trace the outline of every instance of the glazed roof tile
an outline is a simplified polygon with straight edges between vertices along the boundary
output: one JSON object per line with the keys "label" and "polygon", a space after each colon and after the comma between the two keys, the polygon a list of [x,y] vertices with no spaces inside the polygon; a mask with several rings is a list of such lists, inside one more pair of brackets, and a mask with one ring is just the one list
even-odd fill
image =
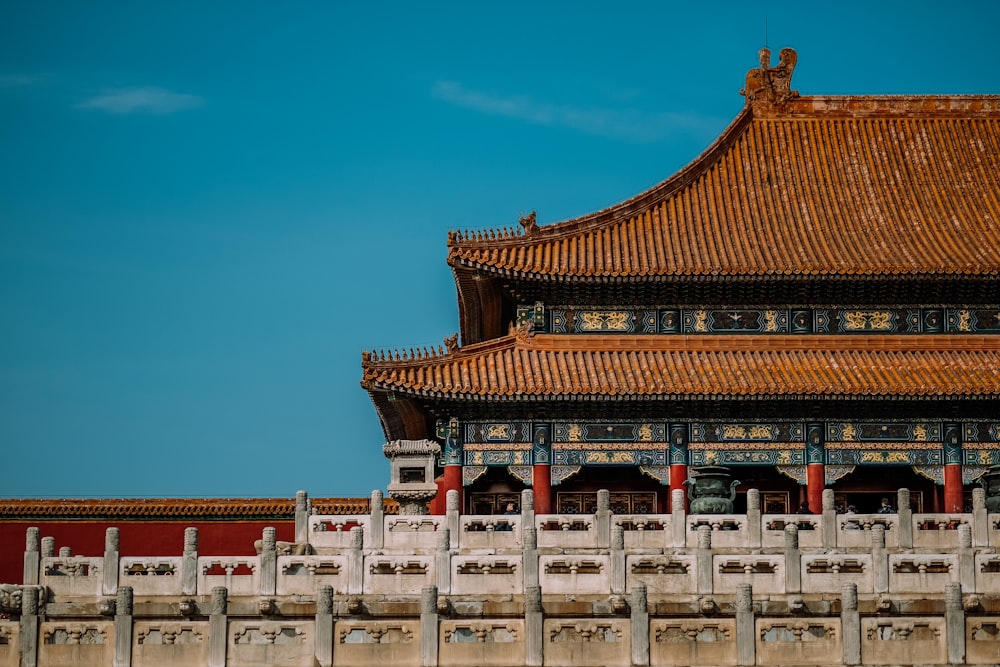
{"label": "glazed roof tile", "polygon": [[[83,499],[0,499],[0,519],[114,519],[165,520],[196,519],[206,520],[225,519],[248,519],[295,518],[295,499],[277,498],[209,498],[199,499],[147,498],[114,499],[104,498],[87,498]],[[369,498],[312,498],[311,502],[314,513],[326,515],[344,515],[365,514],[369,512],[370,502]],[[395,513],[397,505],[394,500],[385,499],[386,513]]]}
{"label": "glazed roof tile", "polygon": [[718,140],[695,161],[669,179],[630,200],[594,214],[549,225],[527,225],[524,233],[490,232],[449,237],[449,264],[509,276],[615,280],[707,276],[785,276],[1000,275],[1000,96],[988,96],[854,97],[799,97],[778,106],[747,106]]}
{"label": "glazed roof tile", "polygon": [[444,354],[405,359],[375,359],[369,355],[364,358],[362,386],[371,391],[390,391],[405,395],[467,399],[487,397],[493,400],[580,398],[698,398],[723,396],[749,398],[790,397],[971,397],[990,398],[1000,395],[1000,337],[984,335],[704,335],[692,336],[622,335],[576,336],[541,334],[530,336],[511,335]]}

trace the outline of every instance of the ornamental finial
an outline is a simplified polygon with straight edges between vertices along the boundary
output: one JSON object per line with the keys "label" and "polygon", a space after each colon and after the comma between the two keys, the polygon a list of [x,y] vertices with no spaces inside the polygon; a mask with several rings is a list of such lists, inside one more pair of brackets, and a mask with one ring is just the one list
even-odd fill
{"label": "ornamental finial", "polygon": [[789,100],[799,96],[798,91],[790,90],[790,82],[797,60],[797,54],[793,48],[783,48],[779,54],[779,64],[775,67],[770,67],[771,51],[765,46],[758,52],[760,64],[758,68],[751,69],[746,76],[745,86],[740,92],[747,98],[747,103],[756,110],[768,107],[782,106]]}

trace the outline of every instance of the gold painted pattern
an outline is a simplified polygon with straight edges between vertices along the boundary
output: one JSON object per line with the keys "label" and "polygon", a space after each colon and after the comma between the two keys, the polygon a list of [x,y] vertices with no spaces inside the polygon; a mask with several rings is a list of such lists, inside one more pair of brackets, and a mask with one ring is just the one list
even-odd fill
{"label": "gold painted pattern", "polygon": [[489,424],[487,426],[486,439],[505,439],[509,438],[509,432],[510,424]]}
{"label": "gold painted pattern", "polygon": [[912,449],[929,450],[941,449],[943,443],[937,442],[826,442],[825,448],[831,450],[861,450],[865,449],[878,450],[908,450]]}
{"label": "gold painted pattern", "polygon": [[647,451],[651,450],[662,451],[665,447],[667,443],[656,443],[664,447],[655,446],[651,447],[649,443],[611,442],[553,442],[552,447],[553,451],[588,450],[608,451],[621,450],[634,450]]}
{"label": "gold painted pattern", "polygon": [[797,442],[783,442],[779,443],[769,442],[717,442],[715,443],[688,443],[688,449],[694,451],[707,451],[764,450],[805,450],[805,443]]}
{"label": "gold painted pattern", "polygon": [[466,451],[498,451],[521,450],[528,450],[532,449],[532,443],[508,443],[464,443],[462,448]]}

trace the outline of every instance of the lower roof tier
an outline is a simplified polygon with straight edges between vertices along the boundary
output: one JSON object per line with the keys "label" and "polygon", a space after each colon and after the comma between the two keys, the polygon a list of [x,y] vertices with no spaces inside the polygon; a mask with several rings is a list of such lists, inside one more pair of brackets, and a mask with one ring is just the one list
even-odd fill
{"label": "lower roof tier", "polygon": [[884,404],[918,402],[953,403],[941,415],[953,413],[957,404],[995,403],[1000,393],[1000,337],[984,335],[823,335],[704,335],[696,336],[531,334],[522,331],[490,342],[451,349],[446,353],[400,357],[368,354],[364,355],[362,386],[370,392],[388,438],[414,437],[425,430],[433,404],[456,403],[489,405],[478,413],[498,411],[541,414],[546,403],[564,413],[567,404],[624,403],[632,413],[644,405],[676,401],[710,406],[750,401],[756,404],[855,402],[878,401]]}

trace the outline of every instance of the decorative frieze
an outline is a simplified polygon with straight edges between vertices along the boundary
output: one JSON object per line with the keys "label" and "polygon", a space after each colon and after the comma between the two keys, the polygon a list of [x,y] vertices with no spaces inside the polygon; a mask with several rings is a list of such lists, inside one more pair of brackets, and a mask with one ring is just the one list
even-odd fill
{"label": "decorative frieze", "polygon": [[530,323],[533,331],[541,333],[594,334],[606,333],[621,334],[822,334],[1000,334],[1000,307],[972,308],[767,308],[633,308],[627,307],[602,309],[561,306],[548,306],[541,317],[536,316],[534,306],[519,305],[517,320]]}

